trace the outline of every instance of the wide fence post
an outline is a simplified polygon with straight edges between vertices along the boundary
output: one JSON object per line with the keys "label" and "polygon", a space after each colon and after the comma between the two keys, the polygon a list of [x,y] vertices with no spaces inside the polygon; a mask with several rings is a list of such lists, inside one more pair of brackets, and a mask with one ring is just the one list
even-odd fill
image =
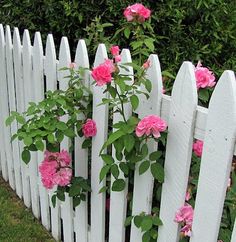
{"label": "wide fence post", "polygon": [[233,153],[235,144],[236,128],[236,82],[234,74],[232,71],[225,71],[218,82],[210,101],[203,149],[196,200],[194,212],[193,224],[191,242],[208,241],[210,242],[217,241],[226,192],[231,169]]}
{"label": "wide fence post", "polygon": [[178,241],[179,237],[179,225],[174,220],[176,211],[184,204],[187,187],[192,152],[193,134],[196,110],[197,106],[197,94],[196,83],[193,64],[189,62],[184,62],[181,67],[177,75],[172,92],[168,125],[168,131],[166,152],[164,169],[165,171],[165,180],[162,186],[161,204],[160,211],[160,217],[164,225],[159,227],[158,242],[173,241]]}
{"label": "wide fence post", "polygon": [[[161,71],[159,60],[157,55],[150,55],[149,59],[150,63],[150,67],[147,70],[147,78],[151,81],[152,85],[152,89],[149,95],[149,99],[146,100],[144,95],[140,101],[140,105],[138,111],[139,118],[141,119],[148,115],[156,115],[160,116],[160,111],[162,95],[162,88],[163,90]],[[133,199],[132,214],[133,216],[138,215],[143,212],[147,214],[150,214],[152,206],[154,179],[151,173],[150,168],[143,174],[139,176],[139,168],[140,164],[138,164],[135,169],[134,182]],[[142,242],[142,234],[141,230],[132,223],[131,228],[131,235],[130,242]],[[153,140],[147,142],[149,154],[157,150],[157,143]]]}

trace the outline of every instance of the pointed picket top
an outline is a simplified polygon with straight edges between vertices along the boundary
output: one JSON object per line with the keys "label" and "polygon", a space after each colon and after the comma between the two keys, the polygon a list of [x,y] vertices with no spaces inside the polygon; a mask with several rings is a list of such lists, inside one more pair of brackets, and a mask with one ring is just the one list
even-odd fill
{"label": "pointed picket top", "polygon": [[0,24],[0,46],[1,48],[5,46],[5,40],[4,29],[2,24]]}
{"label": "pointed picket top", "polygon": [[12,39],[10,27],[9,25],[6,25],[5,31],[6,45],[10,48],[12,48]]}
{"label": "pointed picket top", "polygon": [[[110,191],[110,205],[109,228],[109,242],[121,242],[125,241],[125,227],[124,225],[126,217],[127,207],[127,201],[128,185],[127,187],[128,181],[123,177],[125,176],[121,173],[118,178],[124,179],[126,180],[126,187],[123,191],[119,192]],[[123,49],[121,52],[121,64],[130,63],[132,63],[130,52],[128,49]],[[128,69],[124,69],[120,67],[120,74],[127,75],[129,75],[132,79],[133,72],[133,68],[130,66],[124,66]],[[131,104],[129,103],[128,103],[124,105],[124,112],[127,119],[131,116],[132,112]],[[123,121],[122,116],[118,113],[114,113],[113,116],[113,124],[120,122],[118,121]],[[116,158],[113,154],[113,158],[118,165],[120,161],[119,162]],[[112,175],[111,179],[111,183],[115,182],[114,181],[114,177]],[[114,146],[113,149],[112,153],[114,154],[115,152]],[[130,81],[126,83],[131,83],[131,81]]]}
{"label": "pointed picket top", "polygon": [[[99,155],[102,146],[107,138],[108,120],[108,105],[97,106],[101,103],[102,99],[107,97],[107,93],[105,94],[103,93],[104,87],[97,86],[93,85],[93,121],[94,119],[98,128],[96,136],[92,140],[92,148],[91,171],[91,187],[93,192],[91,194],[91,242],[105,242],[105,193],[99,193],[100,188],[106,185],[104,181],[99,184],[99,173],[103,166],[103,161]],[[107,55],[106,48],[104,44],[99,44],[98,48],[96,53],[94,65],[95,67],[104,62],[104,60],[108,58]]]}
{"label": "pointed picket top", "polygon": [[77,65],[78,66],[82,67],[89,68],[89,61],[87,49],[85,41],[82,39],[80,40],[79,41],[76,49],[75,62]]}
{"label": "pointed picket top", "polygon": [[175,213],[184,204],[187,187],[192,152],[193,134],[195,121],[195,117],[198,99],[197,94],[196,81],[194,71],[194,66],[189,62],[184,62],[181,67],[178,73],[173,87],[170,108],[168,126],[168,132],[164,171],[165,169],[165,178],[162,187],[160,215],[163,225],[159,229],[158,242],[163,242],[168,240],[173,241],[177,241],[179,237],[179,225],[174,220]]}
{"label": "pointed picket top", "polygon": [[209,109],[206,128],[199,178],[197,194],[194,215],[191,242],[208,241],[217,241],[221,220],[226,191],[232,163],[233,152],[235,143],[236,129],[236,81],[233,71],[225,71],[222,75],[212,95],[209,105]]}
{"label": "pointed picket top", "polygon": [[64,78],[64,77],[69,75],[69,71],[67,70],[59,70],[64,67],[69,67],[69,65],[71,62],[70,49],[67,37],[62,37],[60,47],[59,53],[59,57],[58,72],[58,76],[59,86],[61,90],[66,90],[68,86],[68,78]]}
{"label": "pointed picket top", "polygon": [[33,78],[35,90],[35,101],[38,102],[42,100],[44,95],[44,88],[43,69],[43,48],[41,36],[40,32],[36,32],[34,37],[33,50]]}
{"label": "pointed picket top", "polygon": [[53,36],[52,34],[48,34],[46,42],[46,50],[44,66],[46,78],[46,82],[47,90],[51,90],[53,91],[57,89],[57,81],[56,83],[57,78],[56,59],[56,54],[54,41]]}
{"label": "pointed picket top", "polygon": [[[157,55],[153,54],[152,53],[149,57],[148,61],[150,61],[150,67],[147,69],[146,76],[152,83],[152,91],[151,91],[149,99],[147,99],[144,95],[140,95],[139,100],[140,98],[140,104],[137,111],[139,113],[139,117],[142,118],[147,115],[152,114],[156,114],[157,112],[157,108],[160,104],[162,96],[162,91],[163,87],[161,69],[159,59]],[[140,90],[147,92],[147,91],[143,85]],[[157,105],[150,105],[150,103],[154,103]]]}

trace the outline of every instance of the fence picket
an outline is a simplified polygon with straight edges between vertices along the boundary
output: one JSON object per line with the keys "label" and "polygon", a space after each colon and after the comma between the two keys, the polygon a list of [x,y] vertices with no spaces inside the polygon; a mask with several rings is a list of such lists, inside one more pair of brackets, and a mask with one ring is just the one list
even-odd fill
{"label": "fence picket", "polygon": [[[15,91],[13,61],[13,49],[11,31],[9,26],[7,25],[5,30],[6,44],[6,67],[7,79],[8,95],[8,99],[10,112],[12,111],[16,111],[16,104]],[[18,142],[16,140],[12,142],[12,149],[13,159],[7,160],[8,170],[9,183],[13,190],[15,188],[14,173],[13,160],[19,160]],[[16,122],[15,122],[11,124],[10,129],[11,133],[10,134],[11,136],[16,133],[17,129],[17,125]],[[8,141],[10,141],[10,137],[8,137]]]}
{"label": "fence picket", "polygon": [[197,91],[193,65],[189,62],[184,62],[181,67],[178,73],[173,87],[169,118],[167,142],[165,162],[165,180],[162,187],[161,205],[160,212],[160,217],[164,225],[159,228],[158,241],[163,242],[168,240],[171,241],[177,241],[179,236],[178,232],[179,226],[174,220],[175,213],[184,203],[188,180],[189,171],[191,160],[193,136],[193,131],[197,102]]}
{"label": "fence picket", "polygon": [[[22,58],[22,48],[19,31],[18,28],[14,28],[13,41],[13,52],[14,72],[15,83],[16,101],[16,107],[18,112],[22,113],[24,110],[24,97],[23,93],[24,93],[23,87]],[[15,174],[16,188],[16,192],[19,197],[22,197],[22,189],[21,168],[21,161],[20,156],[22,149],[22,143],[20,142],[18,143],[19,147],[19,159],[17,160],[14,159],[14,168]],[[18,129],[20,126],[20,124],[18,124]]]}
{"label": "fence picket", "polygon": [[[48,90],[55,91],[57,88],[57,64],[55,47],[53,37],[50,33],[47,37],[46,46],[46,50],[44,62],[44,71],[46,78],[46,91],[50,91]],[[58,200],[54,209],[51,201],[51,197],[54,191],[55,190],[53,190],[49,192],[50,201],[51,215],[51,229],[53,237],[57,240],[61,240],[61,215],[60,204]]]}
{"label": "fence picket", "polygon": [[[138,110],[139,118],[143,119],[146,115],[150,115],[152,114],[160,116],[160,112],[162,93],[162,80],[160,64],[157,55],[150,55],[149,59],[151,65],[149,69],[148,67],[147,74],[147,78],[151,81],[152,85],[152,90],[149,98],[147,101],[144,96],[140,100],[140,105]],[[154,180],[151,174],[150,169],[142,175],[139,175],[139,165],[136,165],[135,172],[134,181],[133,200],[132,215],[138,215],[142,212],[149,214],[151,211]],[[135,242],[142,241],[142,234],[140,230],[132,222],[131,229],[131,237],[130,241]],[[155,141],[148,141],[148,147],[149,153],[157,150],[157,145]]]}
{"label": "fence picket", "polygon": [[[76,235],[76,241],[85,242],[89,241],[88,240],[88,197],[86,193],[86,201],[81,203],[79,206],[75,208],[74,228]],[[88,179],[88,150],[86,149],[82,149],[82,144],[85,138],[81,137],[76,137],[75,140],[75,176],[81,176],[86,179],[87,177]],[[76,68],[80,67],[89,68],[89,61],[86,44],[85,44],[84,40],[80,40],[77,46],[75,58]],[[84,82],[86,86],[90,88],[89,79],[89,72],[87,71],[86,70],[84,78]]]}
{"label": "fence picket", "polygon": [[[68,81],[65,77],[69,75],[69,71],[67,70],[59,70],[63,67],[68,67],[71,62],[70,50],[68,40],[65,36],[61,40],[59,55],[58,73],[59,89],[62,90],[66,90],[68,86]],[[63,222],[63,231],[64,241],[66,241],[70,242],[74,241],[73,217],[73,206],[72,199],[68,196],[66,194],[66,198],[65,202],[61,203],[61,215]],[[69,138],[65,137],[61,143],[60,146],[61,149],[69,150],[70,141]],[[67,122],[68,118],[67,114],[66,116],[61,117],[61,121],[66,122]]]}
{"label": "fence picket", "polygon": [[[7,181],[8,180],[8,176],[7,159],[13,159],[7,157],[11,156],[11,144],[9,145],[10,130],[10,126],[6,127],[5,124],[5,120],[9,115],[8,99],[7,95],[8,91],[7,89],[6,68],[6,56],[5,47],[6,47],[4,31],[2,24],[0,24],[0,86],[1,84],[0,93],[0,103],[1,101],[0,110],[2,115],[0,115],[2,128],[3,131],[2,136],[4,143],[2,147],[4,147],[7,149],[3,152],[3,149],[1,152],[1,170],[3,178]],[[5,151],[5,156],[4,154]]]}
{"label": "fence picket", "polygon": [[[109,224],[109,241],[112,242],[123,242],[125,239],[125,228],[124,224],[126,217],[127,204],[127,200],[128,186],[126,186],[126,187],[123,191],[119,192],[114,192],[110,191],[110,206],[109,213],[110,211]],[[122,57],[121,63],[130,63],[132,62],[130,52],[128,49],[123,49],[121,53],[121,59]],[[130,75],[132,78],[133,72],[133,68],[129,66],[129,68],[127,65],[127,70],[120,68],[120,73],[124,75]],[[132,113],[132,109],[130,104],[126,104],[124,107],[126,119],[130,117]],[[116,113],[114,113],[113,118],[113,123],[116,123],[122,120],[122,118],[120,114]],[[113,146],[113,157],[116,163],[120,163],[115,157],[114,153],[115,151]],[[120,173],[120,178],[124,179],[124,175]],[[113,176],[112,175],[111,182],[112,184],[114,180]],[[128,179],[126,179],[126,184],[128,181]]]}
{"label": "fence picket", "polygon": [[[96,136],[92,140],[92,147],[91,170],[91,187],[93,192],[91,194],[91,242],[105,242],[105,194],[98,191],[105,185],[104,181],[99,184],[99,173],[103,165],[103,161],[99,155],[101,148],[107,137],[108,121],[108,105],[97,106],[101,103],[102,99],[107,97],[107,94],[103,94],[104,88],[99,86],[93,86],[93,121],[94,119],[98,128]],[[107,54],[106,49],[104,44],[99,44],[98,48],[96,53],[94,65],[95,67],[104,62],[105,59],[107,59]]]}
{"label": "fence picket", "polygon": [[230,173],[235,142],[236,128],[236,82],[234,74],[232,71],[225,71],[218,82],[210,100],[208,117],[206,127],[206,131],[200,170],[193,222],[193,235],[190,240],[191,242],[208,241],[217,241],[225,197],[229,177]]}
{"label": "fence picket", "polygon": [[236,218],[235,220],[233,232],[231,238],[231,242],[232,242],[236,241]]}
{"label": "fence picket", "polygon": [[[36,32],[35,34],[33,48],[33,70],[34,90],[35,90],[34,95],[34,100],[36,103],[42,101],[44,97],[44,85],[43,64],[43,48],[42,43],[41,36],[39,32]],[[40,207],[41,219],[42,224],[49,230],[50,228],[50,214],[49,207],[48,192],[43,186],[39,175],[37,171],[37,179],[39,194]],[[39,166],[43,159],[43,153],[40,151],[38,151],[36,157],[37,155],[37,166],[38,164]]]}

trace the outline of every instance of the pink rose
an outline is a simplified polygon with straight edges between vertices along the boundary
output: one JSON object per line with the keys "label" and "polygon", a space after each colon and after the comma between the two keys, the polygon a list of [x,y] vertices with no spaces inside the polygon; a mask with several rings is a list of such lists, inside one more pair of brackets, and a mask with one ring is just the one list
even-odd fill
{"label": "pink rose", "polygon": [[95,136],[97,132],[96,124],[94,120],[90,119],[87,119],[86,123],[84,125],[83,123],[82,130],[82,131],[84,135],[86,138]]}
{"label": "pink rose", "polygon": [[69,64],[69,68],[74,69],[76,67],[76,63],[74,62],[73,62]]}
{"label": "pink rose", "polygon": [[148,135],[146,136],[152,135],[156,138],[159,138],[160,136],[160,132],[162,132],[166,130],[167,126],[166,122],[159,117],[155,115],[150,115],[145,117],[138,123],[138,124],[136,128],[136,134],[139,138],[140,137],[144,135]]}
{"label": "pink rose", "polygon": [[147,8],[142,5],[143,4],[137,3],[127,7],[124,11],[124,15],[127,20],[127,21],[131,21],[136,20],[139,22],[143,22],[150,17],[151,13],[151,11]]}
{"label": "pink rose", "polygon": [[69,184],[70,184],[71,179],[72,175],[72,169],[70,168],[62,168],[57,172],[56,172],[54,176],[54,180],[55,184],[59,185],[60,186],[65,186]]}
{"label": "pink rose", "polygon": [[187,191],[185,196],[185,200],[188,201],[191,199],[191,195],[189,191]]}
{"label": "pink rose", "polygon": [[182,222],[191,223],[193,220],[193,215],[194,211],[192,207],[192,206],[187,203],[183,206],[176,212],[175,217],[175,222],[181,223]]}
{"label": "pink rose", "polygon": [[212,72],[207,68],[202,66],[200,60],[195,68],[195,75],[196,79],[197,89],[202,88],[211,87],[215,86],[216,82],[215,81],[215,77],[213,72]]}
{"label": "pink rose", "polygon": [[191,237],[191,233],[192,225],[191,224],[187,224],[182,228],[181,228],[180,232],[183,233],[184,237],[185,236]]}
{"label": "pink rose", "polygon": [[106,60],[105,62],[94,68],[93,69],[91,74],[93,78],[96,82],[98,86],[101,86],[111,82],[112,78],[112,72],[116,71],[115,70],[114,66],[111,60]]}
{"label": "pink rose", "polygon": [[144,70],[145,69],[148,69],[150,66],[150,60],[147,60],[143,65]]}
{"label": "pink rose", "polygon": [[111,54],[114,56],[120,55],[119,54],[120,50],[119,46],[112,46],[110,49]]}
{"label": "pink rose", "polygon": [[197,140],[193,145],[193,150],[196,155],[196,156],[201,157],[202,155],[203,145],[203,141],[199,140]]}
{"label": "pink rose", "polygon": [[116,56],[115,57],[115,61],[116,63],[121,61],[121,57],[122,56],[118,55]]}
{"label": "pink rose", "polygon": [[69,154],[66,150],[62,149],[62,150],[58,155],[58,161],[59,161],[61,166],[66,166],[70,165],[71,159],[71,158]]}

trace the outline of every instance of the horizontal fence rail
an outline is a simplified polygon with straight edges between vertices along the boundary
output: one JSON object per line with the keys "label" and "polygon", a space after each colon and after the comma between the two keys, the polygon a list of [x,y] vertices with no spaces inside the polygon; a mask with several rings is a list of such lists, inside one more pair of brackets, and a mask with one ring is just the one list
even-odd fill
{"label": "horizontal fence rail", "polygon": [[[99,152],[108,135],[109,105],[98,106],[103,97],[107,97],[107,93],[103,93],[103,88],[92,85],[92,79],[88,70],[85,74],[85,84],[93,92],[93,119],[97,122],[98,131],[92,142],[91,156],[87,150],[81,148],[84,138],[76,137],[74,141],[75,150],[73,155],[74,159],[75,176],[82,176],[91,180],[92,191],[91,196],[74,209],[71,198],[67,196],[65,202],[57,202],[55,209],[51,203],[51,198],[53,191],[46,190],[42,185],[38,172],[38,166],[43,159],[43,152],[33,153],[30,164],[26,166],[21,160],[22,143],[16,141],[10,142],[12,136],[20,126],[14,122],[10,127],[5,127],[5,120],[11,111],[25,112],[29,101],[38,102],[44,98],[45,91],[60,89],[65,90],[68,84],[64,77],[69,73],[59,70],[63,67],[69,67],[71,62],[75,62],[77,66],[89,68],[104,62],[108,55],[105,45],[100,44],[97,50],[94,63],[90,64],[86,46],[83,40],[78,41],[75,58],[71,57],[71,53],[67,38],[62,38],[58,56],[55,48],[53,36],[49,33],[44,50],[40,33],[36,32],[32,44],[29,32],[25,29],[22,40],[17,28],[12,32],[9,26],[4,27],[0,25],[0,133],[0,167],[1,175],[10,185],[24,202],[27,207],[31,208],[33,213],[52,234],[55,239],[67,242],[142,242],[142,233],[132,223],[130,234],[130,240],[126,241],[126,230],[124,226],[127,210],[127,196],[128,188],[119,193],[111,191],[109,219],[106,215],[106,193],[99,193],[100,188],[104,186],[105,182],[99,183],[99,172],[103,165]],[[158,242],[178,242],[180,234],[178,224],[173,221],[176,210],[184,204],[191,161],[193,139],[204,140],[204,144],[195,209],[191,242],[216,242],[218,235],[232,159],[236,152],[235,144],[236,130],[236,83],[234,73],[230,71],[225,71],[218,82],[210,101],[209,109],[197,105],[198,98],[193,65],[189,62],[184,62],[181,67],[176,78],[171,96],[162,94],[162,80],[160,63],[157,55],[150,55],[151,66],[147,73],[148,78],[152,83],[153,88],[149,100],[141,99],[137,114],[141,118],[150,114],[159,115],[168,122],[168,132],[165,162],[165,181],[162,187],[160,214],[163,224],[159,229]],[[136,215],[142,212],[151,213],[154,181],[150,172],[139,175],[137,165],[134,176],[132,214]],[[128,48],[121,51],[122,63],[132,62]],[[133,71],[132,66],[120,71],[132,77]],[[125,117],[131,116],[131,107],[129,103],[125,107]],[[61,144],[61,148],[68,149],[70,140],[66,138]],[[157,150],[157,145],[151,142],[148,144],[150,152]],[[230,241],[236,242],[236,224]],[[116,113],[113,118],[113,123],[118,121],[122,118]],[[89,156],[91,160],[91,166],[89,170]],[[63,121],[68,119],[64,116]]]}

